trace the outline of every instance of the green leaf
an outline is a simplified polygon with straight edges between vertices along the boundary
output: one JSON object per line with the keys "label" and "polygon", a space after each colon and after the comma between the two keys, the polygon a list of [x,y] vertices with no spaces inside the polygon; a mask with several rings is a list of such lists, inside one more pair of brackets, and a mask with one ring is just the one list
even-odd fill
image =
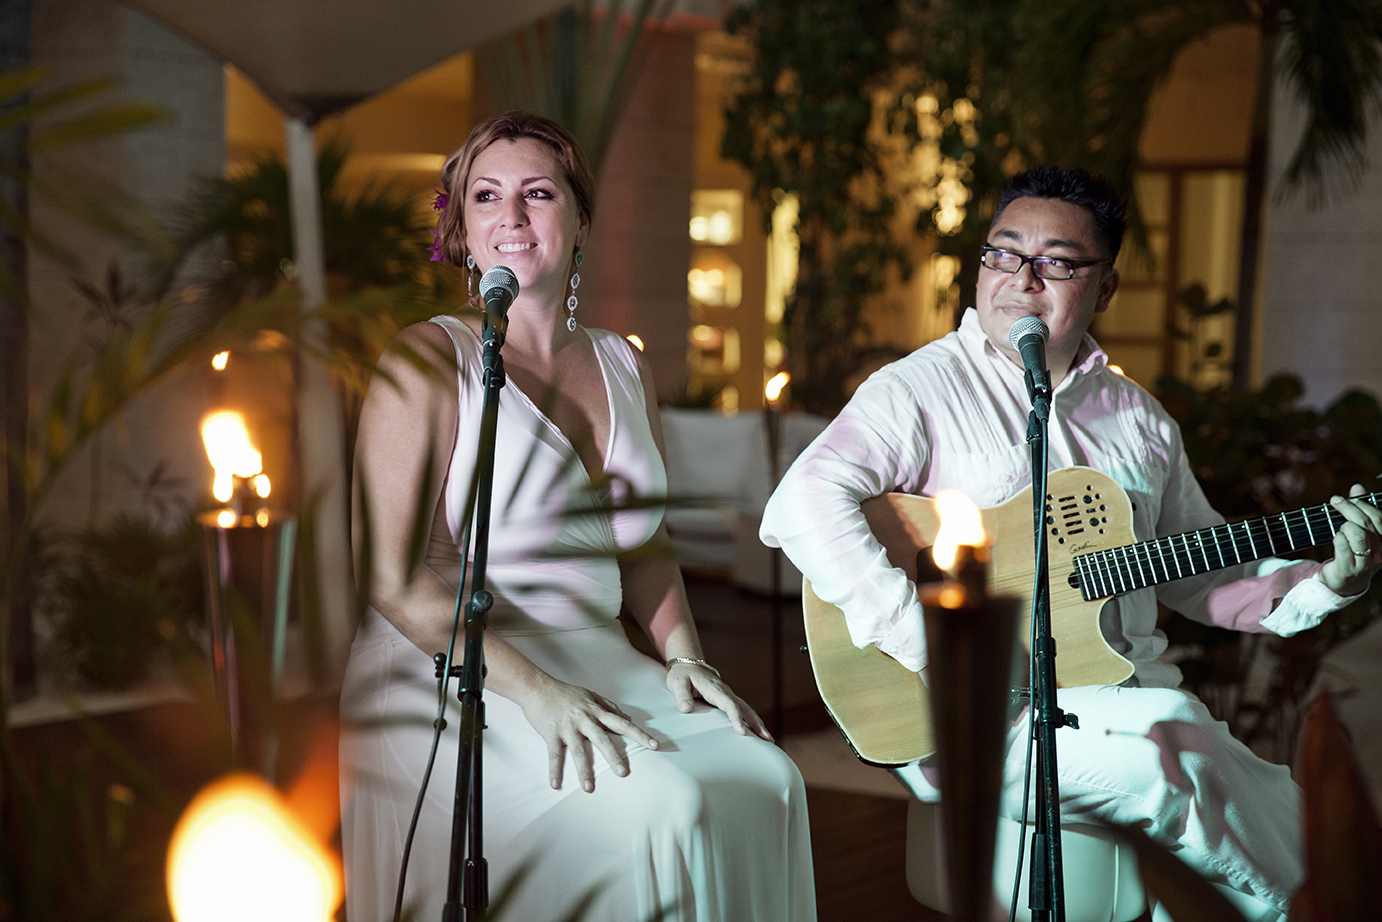
{"label": "green leaf", "polygon": [[153,104],[131,103],[101,110],[97,112],[60,123],[50,128],[32,133],[29,140],[30,150],[42,150],[81,143],[113,135],[126,133],[134,129],[172,121],[172,113],[164,107]]}

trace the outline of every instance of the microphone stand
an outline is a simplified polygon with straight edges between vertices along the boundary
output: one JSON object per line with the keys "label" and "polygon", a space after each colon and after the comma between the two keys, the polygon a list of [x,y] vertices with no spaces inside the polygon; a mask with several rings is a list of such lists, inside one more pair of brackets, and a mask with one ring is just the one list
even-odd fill
{"label": "microphone stand", "polygon": [[451,675],[459,676],[461,722],[446,901],[442,913],[443,922],[480,917],[488,905],[488,868],[483,856],[482,733],[484,726],[483,684],[486,671],[483,662],[483,637],[493,599],[485,584],[499,399],[505,380],[501,352],[507,320],[502,313],[487,311],[481,339],[484,393],[477,459],[474,531],[475,539],[470,599],[466,608],[463,664],[447,668],[445,654],[437,654],[438,676],[443,683]]}
{"label": "microphone stand", "polygon": [[1036,827],[1032,842],[1029,906],[1034,920],[1065,921],[1056,743],[1055,730],[1062,726],[1078,727],[1077,717],[1063,713],[1057,704],[1055,663],[1056,647],[1051,634],[1046,509],[1048,455],[1047,438],[1051,391],[1049,370],[1035,375],[1029,366],[1024,374],[1032,406],[1027,433],[1033,473],[1032,491],[1034,523],[1035,579],[1032,616],[1034,665],[1030,705],[1034,710],[1034,730],[1037,754]]}

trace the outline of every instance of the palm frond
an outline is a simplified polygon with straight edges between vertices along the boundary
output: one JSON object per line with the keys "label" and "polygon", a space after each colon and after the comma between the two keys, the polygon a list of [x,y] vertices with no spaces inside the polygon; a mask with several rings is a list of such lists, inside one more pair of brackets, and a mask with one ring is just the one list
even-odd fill
{"label": "palm frond", "polygon": [[573,132],[597,173],[635,80],[649,51],[648,24],[664,15],[671,5],[669,0],[634,0],[625,12],[623,0],[618,0],[597,11],[590,0],[584,0],[482,47],[476,55],[483,79],[496,110],[522,109],[552,118]]}
{"label": "palm frond", "polygon": [[169,121],[171,116],[167,109],[159,105],[142,103],[129,103],[103,109],[97,112],[64,121],[52,127],[31,134],[29,144],[31,150],[38,150],[67,146],[113,135],[123,134],[135,129]]}
{"label": "palm frond", "polygon": [[1222,26],[1245,20],[1245,6],[1232,0],[1102,0],[1098,2],[1059,0],[1052,4],[1028,4],[1022,14],[1028,41],[1018,61],[1023,108],[1032,115],[1049,162],[1082,167],[1105,175],[1130,192],[1141,138],[1152,97],[1165,83],[1178,57],[1190,46]]}
{"label": "palm frond", "polygon": [[1309,205],[1316,208],[1358,187],[1367,166],[1365,142],[1369,118],[1377,116],[1382,92],[1382,8],[1367,0],[1291,0],[1281,4],[1281,48],[1278,63],[1284,78],[1304,105],[1307,116],[1305,131],[1286,168],[1276,195],[1283,196],[1293,187],[1304,187]]}

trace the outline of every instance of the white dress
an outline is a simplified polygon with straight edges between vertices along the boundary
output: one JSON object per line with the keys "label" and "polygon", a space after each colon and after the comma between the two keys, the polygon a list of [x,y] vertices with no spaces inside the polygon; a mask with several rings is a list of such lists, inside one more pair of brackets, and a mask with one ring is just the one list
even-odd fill
{"label": "white dress", "polygon": [[[493,909],[517,871],[523,874],[497,919],[536,922],[566,918],[583,898],[594,897],[582,920],[636,922],[672,905],[668,919],[702,922],[811,922],[816,916],[805,791],[797,768],[775,745],[733,732],[724,714],[699,702],[691,713],[681,713],[665,683],[665,667],[631,647],[617,619],[622,595],[616,553],[638,548],[652,536],[662,509],[607,512],[632,497],[665,495],[667,477],[649,427],[643,386],[630,344],[608,331],[588,330],[609,395],[611,427],[605,458],[606,483],[596,489],[566,436],[511,382],[501,391],[487,584],[496,599],[489,626],[546,672],[611,699],[661,743],[654,752],[626,740],[631,772],[621,779],[596,755],[596,793],[584,794],[568,759],[561,791],[549,787],[547,747],[512,701],[486,692],[483,776],[484,847]],[[390,921],[404,841],[430,744],[437,692],[431,655],[415,647],[372,609],[353,644],[342,695],[342,799],[348,918],[353,922]],[[455,344],[459,365],[460,425],[428,562],[455,584],[466,495],[474,464],[483,396],[479,342],[456,318],[439,317]],[[459,724],[454,682],[447,730],[443,735],[410,858],[404,906],[414,920],[439,919],[445,896]]]}

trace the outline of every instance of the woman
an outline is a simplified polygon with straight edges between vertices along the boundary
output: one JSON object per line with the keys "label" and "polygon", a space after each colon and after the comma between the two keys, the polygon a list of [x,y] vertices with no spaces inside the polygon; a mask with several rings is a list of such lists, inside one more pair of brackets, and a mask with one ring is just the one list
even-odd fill
{"label": "woman", "polygon": [[[626,503],[634,497],[666,494],[662,436],[646,360],[621,337],[577,323],[576,272],[592,215],[593,179],[575,140],[553,121],[511,112],[479,124],[444,168],[437,251],[475,276],[498,264],[513,270],[521,291],[508,312],[487,579],[496,600],[485,639],[486,698],[483,780],[485,847],[494,895],[521,869],[523,876],[500,919],[561,919],[587,894],[595,899],[584,919],[633,922],[671,906],[670,919],[808,921],[816,917],[804,792],[796,767],[772,744],[761,720],[705,663],[659,509]],[[356,922],[391,919],[403,842],[429,746],[437,694],[431,655],[446,650],[461,563],[457,547],[474,465],[482,400],[478,315],[469,312],[413,325],[384,356],[362,410],[357,447],[357,546],[368,522],[370,611],[353,647],[343,695],[344,832],[349,917]],[[405,903],[416,919],[437,918],[444,900],[459,721],[452,719],[442,741],[410,862]],[[616,618],[622,603],[644,629],[664,662],[636,653]],[[433,510],[430,544],[422,567],[409,565],[415,509]]]}

